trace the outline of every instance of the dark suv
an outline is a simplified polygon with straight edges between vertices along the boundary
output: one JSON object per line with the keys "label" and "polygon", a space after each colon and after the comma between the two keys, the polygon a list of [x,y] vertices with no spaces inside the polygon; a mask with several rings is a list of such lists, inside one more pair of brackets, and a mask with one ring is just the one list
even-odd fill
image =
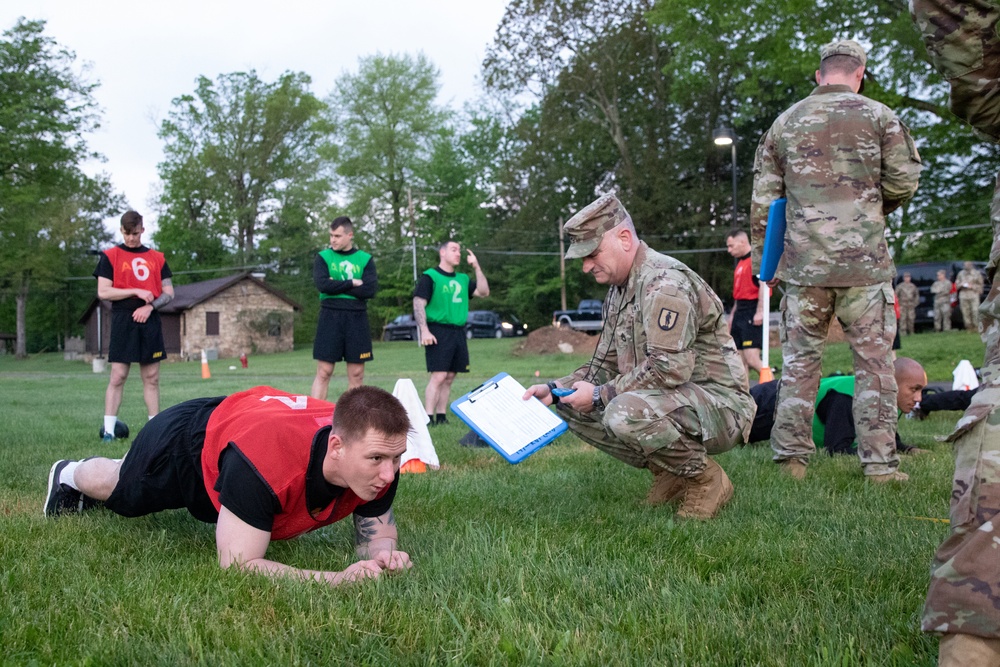
{"label": "dark suv", "polygon": [[[912,264],[897,265],[897,274],[894,286],[902,281],[903,273],[911,273],[911,280],[918,288],[920,299],[916,309],[915,320],[916,328],[933,327],[934,318],[933,301],[933,296],[930,292],[930,287],[937,278],[937,271],[944,270],[949,280],[954,282],[957,275],[964,267],[964,261],[940,261],[936,262],[924,262]],[[952,329],[961,329],[964,325],[962,321],[961,312],[957,302],[957,293],[952,293]],[[974,266],[983,274],[984,284],[982,300],[989,294],[990,284],[987,279],[985,270],[986,262],[980,261],[973,261]]]}
{"label": "dark suv", "polygon": [[512,314],[502,315],[495,311],[475,310],[468,313],[466,328],[466,338],[496,338],[522,336],[527,334],[528,327]]}
{"label": "dark suv", "polygon": [[397,317],[383,327],[382,341],[407,340],[417,340],[418,336],[418,326],[411,314],[405,314]]}

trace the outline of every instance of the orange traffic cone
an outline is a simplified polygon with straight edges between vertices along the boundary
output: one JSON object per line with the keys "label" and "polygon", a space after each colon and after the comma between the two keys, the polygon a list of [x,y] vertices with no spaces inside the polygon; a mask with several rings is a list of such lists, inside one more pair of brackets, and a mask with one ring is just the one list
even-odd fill
{"label": "orange traffic cone", "polygon": [[415,458],[411,459],[401,466],[400,471],[401,474],[408,473],[425,473],[427,469],[425,462]]}
{"label": "orange traffic cone", "polygon": [[202,379],[210,379],[211,377],[210,368],[209,370],[207,355],[206,351],[203,349],[201,352],[201,375]]}
{"label": "orange traffic cone", "polygon": [[761,383],[775,380],[773,374],[770,368],[763,365],[759,372],[759,382]]}

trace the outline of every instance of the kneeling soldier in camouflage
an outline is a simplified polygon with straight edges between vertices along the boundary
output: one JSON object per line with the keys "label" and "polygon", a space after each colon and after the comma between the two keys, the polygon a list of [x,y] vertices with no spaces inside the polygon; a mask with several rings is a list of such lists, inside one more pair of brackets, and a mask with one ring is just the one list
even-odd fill
{"label": "kneeling soldier in camouflage", "polygon": [[[702,278],[680,261],[656,252],[639,240],[630,216],[616,197],[607,193],[572,217],[563,228],[572,240],[566,259],[583,258],[583,272],[592,274],[598,283],[611,285],[605,304],[602,334],[592,361],[557,381],[530,387],[524,397],[535,396],[547,404],[556,403],[573,432],[589,443],[632,466],[650,469],[655,480],[647,500],[654,504],[680,500],[679,517],[711,519],[733,495],[733,486],[721,467],[706,455],[721,453],[746,440],[756,409],[749,391],[746,371],[730,334],[722,302]],[[576,391],[560,399],[551,393],[554,387],[572,387]]]}

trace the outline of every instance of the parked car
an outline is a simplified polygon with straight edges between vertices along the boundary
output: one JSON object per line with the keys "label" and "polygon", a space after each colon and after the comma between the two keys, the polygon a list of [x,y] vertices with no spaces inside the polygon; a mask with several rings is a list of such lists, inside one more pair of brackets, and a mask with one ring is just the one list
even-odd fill
{"label": "parked car", "polygon": [[[964,267],[964,261],[953,261],[924,262],[912,264],[896,265],[897,273],[894,285],[902,281],[903,273],[910,273],[912,282],[917,285],[920,296],[920,300],[916,308],[915,323],[916,328],[924,328],[933,327],[934,317],[933,296],[930,292],[931,285],[937,278],[937,271],[942,269],[946,272],[948,279],[954,282],[957,275]],[[958,302],[957,293],[952,294],[952,328],[960,329],[964,327]],[[983,293],[981,299],[985,299],[990,289],[990,284],[987,279],[985,270],[986,262],[982,261],[973,262],[983,275],[984,283]]]}
{"label": "parked car", "polygon": [[418,339],[418,325],[411,314],[405,314],[397,317],[383,327],[382,341],[406,340],[412,340],[414,341]]}
{"label": "parked car", "polygon": [[511,337],[524,336],[528,334],[528,325],[520,320],[517,316],[512,313],[501,313],[501,325],[504,337]]}
{"label": "parked car", "polygon": [[495,311],[476,310],[474,311],[469,311],[466,326],[466,336],[468,339],[477,338],[501,338],[504,336],[501,316]]}
{"label": "parked car", "polygon": [[466,338],[496,338],[520,336],[526,335],[528,329],[527,324],[523,323],[515,316],[511,314],[501,315],[495,311],[470,311],[467,318],[466,333]]}

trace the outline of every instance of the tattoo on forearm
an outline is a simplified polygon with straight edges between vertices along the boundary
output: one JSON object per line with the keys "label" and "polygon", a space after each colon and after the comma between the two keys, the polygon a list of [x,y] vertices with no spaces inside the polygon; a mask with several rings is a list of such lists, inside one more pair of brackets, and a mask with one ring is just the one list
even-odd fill
{"label": "tattoo on forearm", "polygon": [[413,306],[414,318],[421,329],[426,330],[427,326],[425,308],[427,301],[418,297],[414,297],[413,302]]}
{"label": "tattoo on forearm", "polygon": [[381,517],[366,517],[354,516],[355,539],[355,546],[367,545],[374,539],[378,530],[380,525],[387,525],[394,526],[395,522],[394,515],[391,508],[386,516],[386,520],[384,523]]}

